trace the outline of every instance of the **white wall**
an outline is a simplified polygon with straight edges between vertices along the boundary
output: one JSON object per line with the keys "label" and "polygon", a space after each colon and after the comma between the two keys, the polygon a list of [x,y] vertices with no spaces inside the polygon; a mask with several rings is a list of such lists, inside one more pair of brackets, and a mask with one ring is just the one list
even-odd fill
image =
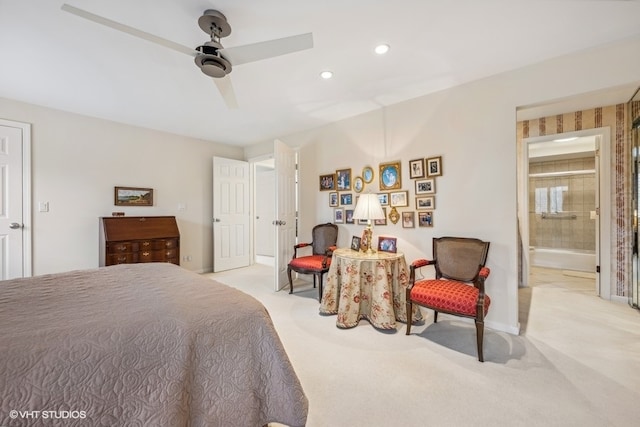
{"label": "white wall", "polygon": [[[477,237],[491,242],[487,265],[492,270],[487,285],[487,292],[493,300],[486,322],[489,327],[512,333],[519,331],[518,316],[516,166],[516,111],[518,107],[640,81],[640,39],[632,39],[495,76],[415,99],[309,131],[279,138],[300,151],[300,233],[302,240],[309,237],[312,225],[333,220],[333,208],[328,207],[328,193],[318,191],[318,175],[333,172],[337,169],[351,168],[354,175],[359,175],[364,165],[372,165],[376,173],[375,181],[364,189],[378,192],[378,163],[398,160],[402,162],[403,189],[410,192],[411,207],[398,210],[414,209],[414,181],[408,178],[408,161],[419,157],[442,156],[443,176],[436,179],[434,228],[403,229],[401,223],[377,227],[373,233],[398,237],[398,249],[404,252],[409,262],[418,257],[431,257],[431,237],[450,235]],[[348,245],[352,235],[361,235],[362,225],[340,225],[340,246]],[[590,73],[576,73],[575,69],[589,69]]]}
{"label": "white wall", "polygon": [[[182,267],[195,271],[210,271],[212,267],[212,156],[243,159],[242,149],[206,141],[149,130],[45,108],[0,98],[0,118],[32,124],[32,199],[34,208],[39,201],[48,201],[51,209],[46,213],[33,211],[33,275],[99,266],[99,216],[110,216],[113,211],[124,211],[128,215],[176,215],[181,235],[181,256],[192,256],[192,262],[181,261]],[[130,207],[114,206],[114,186],[150,187],[154,189],[154,207]],[[178,211],[178,204],[186,204],[186,210]]]}

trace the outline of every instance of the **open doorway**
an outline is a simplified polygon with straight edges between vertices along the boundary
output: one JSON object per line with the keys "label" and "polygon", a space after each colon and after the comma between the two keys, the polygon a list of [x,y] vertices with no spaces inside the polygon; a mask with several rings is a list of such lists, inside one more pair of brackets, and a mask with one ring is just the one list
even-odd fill
{"label": "open doorway", "polygon": [[610,209],[606,179],[609,173],[608,159],[609,129],[597,128],[588,130],[523,139],[522,191],[525,197],[521,197],[526,214],[522,215],[523,259],[523,270],[526,274],[525,283],[537,281],[534,275],[540,272],[540,268],[552,268],[561,274],[592,280],[594,294],[609,300],[609,286],[600,286],[600,279],[607,281],[608,275],[609,253],[600,249],[609,247],[609,235],[602,230]]}
{"label": "open doorway", "polygon": [[275,221],[276,201],[275,197],[276,188],[275,160],[271,158],[253,163],[254,167],[254,204],[255,208],[254,225],[254,242],[255,262],[271,266],[274,266],[275,252],[275,230],[272,222]]}

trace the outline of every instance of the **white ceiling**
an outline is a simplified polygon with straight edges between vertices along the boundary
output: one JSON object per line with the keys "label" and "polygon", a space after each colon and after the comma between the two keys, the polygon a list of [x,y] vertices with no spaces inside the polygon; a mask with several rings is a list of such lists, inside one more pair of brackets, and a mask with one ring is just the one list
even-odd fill
{"label": "white ceiling", "polygon": [[[226,48],[313,31],[314,49],[234,67],[231,75],[240,109],[228,110],[211,79],[202,74],[189,56],[88,21],[60,10],[63,0],[0,0],[0,96],[58,109],[219,142],[243,146],[328,123],[459,84],[612,41],[640,35],[640,2],[607,0],[341,0],[66,0],[68,4],[193,48],[209,40],[196,23],[204,9],[218,9],[227,16],[233,33],[221,41]],[[372,48],[382,42],[392,45],[386,56],[373,55]],[[333,69],[334,79],[326,81],[319,78],[320,70]]]}

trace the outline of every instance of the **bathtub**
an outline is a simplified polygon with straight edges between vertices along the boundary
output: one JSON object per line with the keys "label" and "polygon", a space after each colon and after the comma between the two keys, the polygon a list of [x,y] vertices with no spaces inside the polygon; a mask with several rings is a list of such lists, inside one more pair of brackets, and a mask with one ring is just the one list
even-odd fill
{"label": "bathtub", "polygon": [[530,265],[540,267],[544,267],[589,272],[595,272],[596,260],[595,251],[583,250],[575,250],[535,247],[530,247]]}

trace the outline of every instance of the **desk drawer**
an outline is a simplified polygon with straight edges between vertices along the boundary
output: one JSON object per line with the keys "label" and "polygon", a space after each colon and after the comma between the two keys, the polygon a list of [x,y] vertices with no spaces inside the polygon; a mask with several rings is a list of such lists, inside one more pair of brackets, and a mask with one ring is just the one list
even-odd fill
{"label": "desk drawer", "polygon": [[113,243],[108,243],[106,249],[107,254],[116,254],[136,252],[139,250],[139,244],[136,242],[115,242]]}
{"label": "desk drawer", "polygon": [[117,254],[111,254],[107,255],[106,264],[107,265],[126,264],[139,262],[138,259],[139,258],[137,253],[121,253]]}

